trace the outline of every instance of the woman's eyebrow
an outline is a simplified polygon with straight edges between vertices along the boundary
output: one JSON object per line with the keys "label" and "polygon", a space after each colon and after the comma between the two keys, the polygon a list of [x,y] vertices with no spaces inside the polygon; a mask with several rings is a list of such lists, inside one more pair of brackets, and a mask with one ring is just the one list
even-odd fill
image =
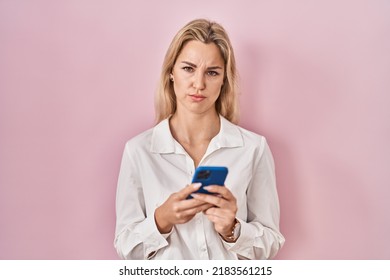
{"label": "woman's eyebrow", "polygon": [[182,63],[186,64],[192,67],[196,68],[197,66],[193,63],[186,61],[182,61]]}
{"label": "woman's eyebrow", "polygon": [[[194,68],[197,68],[197,65],[193,63],[186,61],[184,61],[180,62],[188,65]],[[212,66],[207,68],[208,70],[219,69],[224,69],[220,66]]]}

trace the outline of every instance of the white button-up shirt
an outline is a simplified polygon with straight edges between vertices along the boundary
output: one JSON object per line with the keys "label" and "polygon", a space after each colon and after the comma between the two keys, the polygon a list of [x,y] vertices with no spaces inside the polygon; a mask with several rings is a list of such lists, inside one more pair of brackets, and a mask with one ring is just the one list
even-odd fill
{"label": "white button-up shirt", "polygon": [[154,127],[127,141],[124,151],[118,180],[116,204],[117,221],[114,245],[120,257],[126,259],[231,259],[266,259],[274,257],[285,241],[279,230],[279,204],[275,180],[273,157],[264,137],[239,127],[220,117],[221,123],[220,131],[211,141],[199,165],[226,166],[229,170],[225,183],[236,198],[238,210],[236,215],[241,224],[240,236],[235,243],[228,243],[223,240],[203,213],[199,213],[187,223],[175,225],[170,233],[162,234],[158,231],[154,218],[155,209],[162,204],[172,193],[177,192],[191,182],[195,167],[192,159],[183,148],[173,137],[170,131],[168,118]]}

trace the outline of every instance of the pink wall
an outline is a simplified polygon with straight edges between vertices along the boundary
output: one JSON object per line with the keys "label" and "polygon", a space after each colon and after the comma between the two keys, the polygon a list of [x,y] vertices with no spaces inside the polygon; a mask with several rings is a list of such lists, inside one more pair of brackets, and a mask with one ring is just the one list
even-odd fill
{"label": "pink wall", "polygon": [[0,259],[117,259],[113,244],[115,216],[114,207],[116,184],[122,150],[126,140],[153,125],[153,98],[164,53],[174,33],[186,22],[197,17],[206,17],[217,20],[227,28],[235,47],[241,78],[241,125],[267,136],[275,156],[281,205],[281,228],[287,240],[278,259],[390,259],[389,181],[390,103],[390,5],[388,1],[192,1],[128,1],[88,0],[55,1],[1,0],[0,5]]}

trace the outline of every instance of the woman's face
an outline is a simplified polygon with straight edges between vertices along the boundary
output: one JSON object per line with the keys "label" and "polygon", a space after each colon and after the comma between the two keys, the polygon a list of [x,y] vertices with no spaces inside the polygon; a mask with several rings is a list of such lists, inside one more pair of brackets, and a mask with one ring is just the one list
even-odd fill
{"label": "woman's face", "polygon": [[172,71],[173,82],[177,103],[177,111],[182,112],[201,114],[215,112],[215,103],[220,93],[224,78],[224,62],[219,49],[214,43],[207,44],[194,40],[187,42],[178,57]]}

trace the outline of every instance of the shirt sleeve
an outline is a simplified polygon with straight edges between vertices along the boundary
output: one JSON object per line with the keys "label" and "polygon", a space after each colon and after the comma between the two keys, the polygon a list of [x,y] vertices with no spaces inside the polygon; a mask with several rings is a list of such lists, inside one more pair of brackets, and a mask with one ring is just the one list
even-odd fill
{"label": "shirt sleeve", "polygon": [[269,259],[274,257],[283,245],[285,240],[279,230],[280,212],[278,196],[276,186],[275,170],[273,157],[270,149],[264,137],[260,146],[259,155],[255,162],[252,180],[247,191],[247,221],[239,220],[241,224],[241,230],[239,238],[233,243],[225,243],[225,248],[237,254],[239,259]]}
{"label": "shirt sleeve", "polygon": [[127,144],[124,151],[121,164],[118,181],[116,199],[116,224],[114,245],[119,256],[123,259],[149,259],[153,257],[159,249],[169,245],[166,238],[159,232],[155,223],[154,216],[147,216],[145,206],[144,196],[137,166],[135,163],[136,159],[136,155],[132,154]]}

